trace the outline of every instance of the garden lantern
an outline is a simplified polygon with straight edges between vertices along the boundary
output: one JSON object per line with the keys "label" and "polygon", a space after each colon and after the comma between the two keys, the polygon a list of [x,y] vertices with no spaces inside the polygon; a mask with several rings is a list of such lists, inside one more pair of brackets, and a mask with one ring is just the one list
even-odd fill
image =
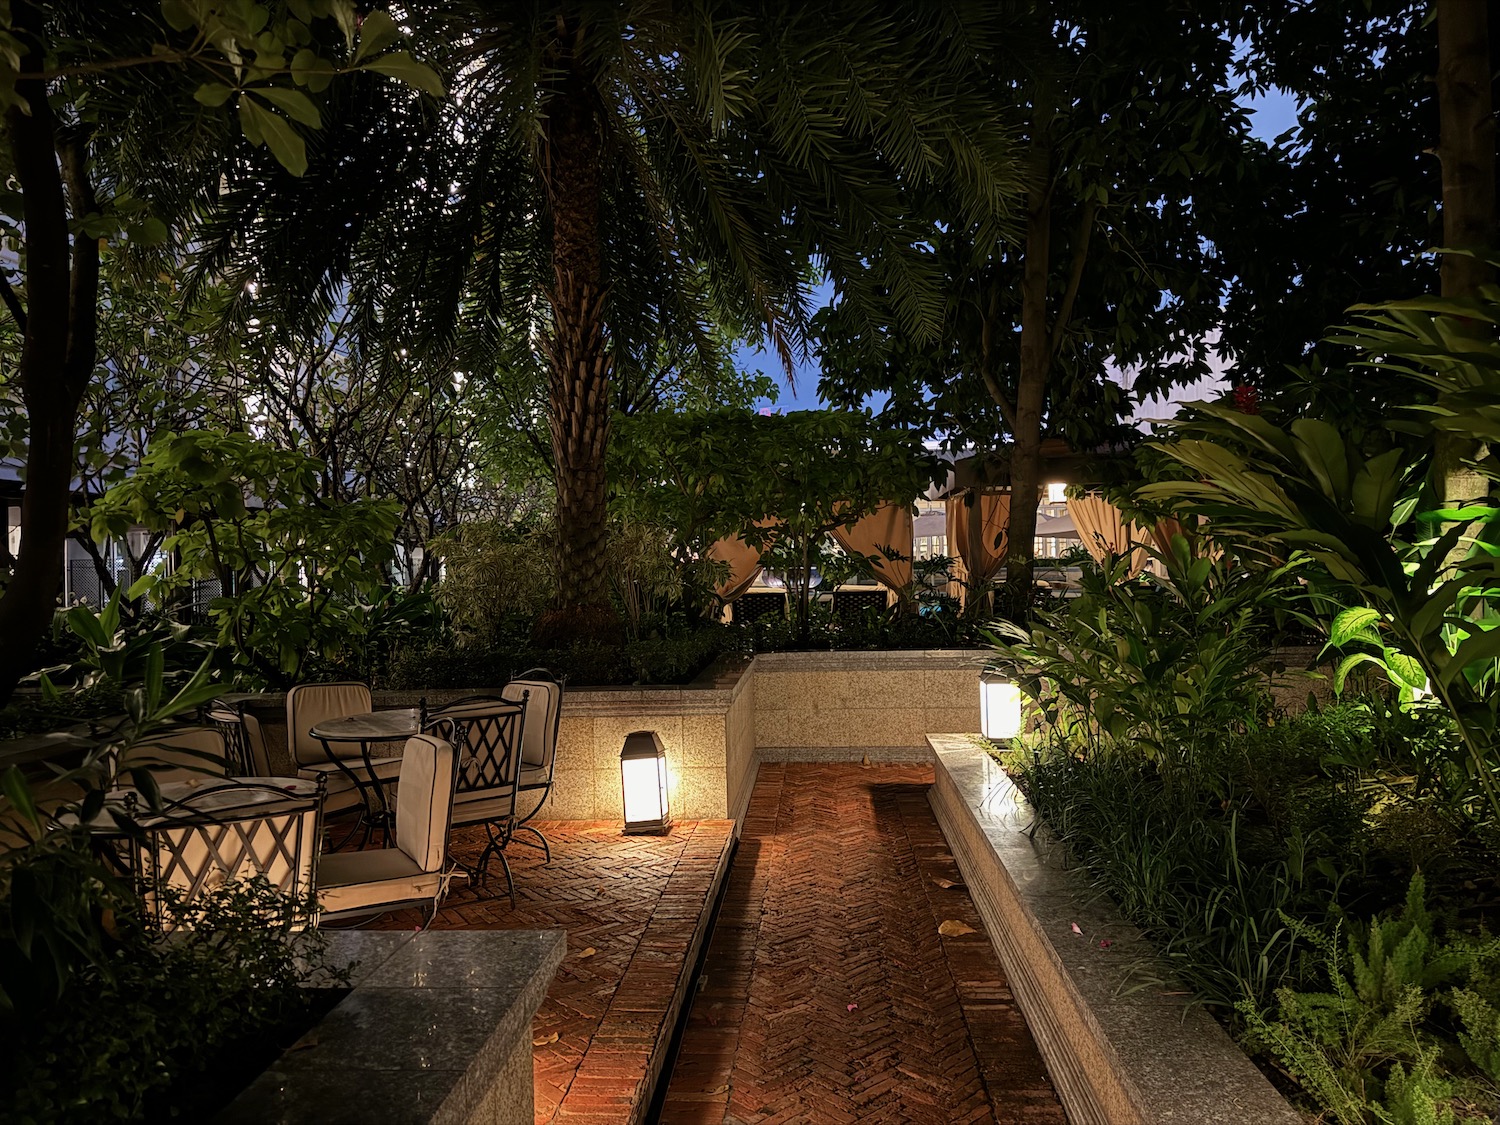
{"label": "garden lantern", "polygon": [[1022,698],[1019,686],[997,673],[988,670],[980,674],[981,729],[984,736],[993,741],[1007,741],[1022,733]]}
{"label": "garden lantern", "polygon": [[661,834],[669,831],[671,823],[668,796],[668,782],[665,748],[655,731],[638,731],[627,734],[621,754],[621,763],[625,834]]}

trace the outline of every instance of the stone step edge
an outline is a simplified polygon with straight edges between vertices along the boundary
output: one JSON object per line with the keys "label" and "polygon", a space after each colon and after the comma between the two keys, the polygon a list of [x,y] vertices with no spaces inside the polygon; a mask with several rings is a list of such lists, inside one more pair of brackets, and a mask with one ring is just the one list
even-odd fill
{"label": "stone step edge", "polygon": [[1092,1125],[1300,1125],[1304,1119],[1267,1080],[1216,1021],[1170,983],[1139,987],[1140,980],[1172,981],[1145,938],[1090,886],[1085,873],[1067,866],[1065,850],[1044,825],[1028,836],[1035,815],[1019,791],[970,735],[928,735],[935,759],[935,781],[928,797],[1072,1124]]}

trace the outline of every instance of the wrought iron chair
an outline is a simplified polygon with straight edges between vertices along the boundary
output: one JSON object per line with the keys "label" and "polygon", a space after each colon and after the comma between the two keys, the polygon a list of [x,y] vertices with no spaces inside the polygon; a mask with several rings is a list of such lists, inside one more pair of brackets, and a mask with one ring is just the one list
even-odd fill
{"label": "wrought iron chair", "polygon": [[458,778],[453,805],[452,828],[483,824],[488,838],[485,848],[472,868],[463,865],[477,885],[485,881],[490,857],[499,856],[506,877],[508,898],[515,905],[514,879],[504,850],[517,828],[516,805],[529,692],[522,692],[519,702],[493,696],[470,696],[447,706],[429,716],[429,725],[448,727],[450,739],[459,750]]}
{"label": "wrought iron chair", "polygon": [[528,822],[537,816],[549,796],[554,781],[555,761],[564,689],[562,682],[549,670],[534,667],[510,681],[502,691],[502,698],[512,702],[524,702],[527,710],[521,758],[521,768],[518,781],[518,794],[540,794],[531,810],[519,818],[513,833],[526,833],[536,838],[536,844],[521,838],[518,843],[543,850],[546,862],[550,862],[550,847],[544,835]]}
{"label": "wrought iron chair", "polygon": [[230,767],[236,776],[255,777],[272,776],[268,751],[259,720],[245,711],[243,704],[231,704],[215,702],[204,710],[204,721],[219,730],[224,738]]}
{"label": "wrought iron chair", "polygon": [[140,829],[127,845],[136,881],[141,890],[150,916],[164,930],[176,928],[176,917],[192,908],[205,896],[234,881],[259,878],[286,897],[294,929],[317,924],[311,908],[314,901],[316,858],[320,842],[322,786],[299,794],[268,784],[205,780],[204,786],[190,795],[167,801],[160,812],[136,813],[134,800],[128,801],[129,816]]}
{"label": "wrought iron chair", "polygon": [[406,741],[401,760],[395,816],[395,846],[391,848],[324,854],[318,863],[317,882],[322,920],[362,916],[410,905],[428,906],[427,924],[434,918],[450,877],[446,869],[447,845],[456,779],[457,752],[449,741],[422,733]]}

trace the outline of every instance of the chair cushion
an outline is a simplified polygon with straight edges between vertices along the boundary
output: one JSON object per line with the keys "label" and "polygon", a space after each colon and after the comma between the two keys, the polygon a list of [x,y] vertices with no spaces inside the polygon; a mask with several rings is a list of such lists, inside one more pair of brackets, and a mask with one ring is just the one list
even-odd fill
{"label": "chair cushion", "polygon": [[379,907],[422,899],[435,899],[442,886],[442,875],[437,872],[422,872],[411,858],[398,849],[378,849],[356,852],[327,854],[320,859],[318,867],[318,892],[321,908],[326,914]]}
{"label": "chair cushion", "polygon": [[423,871],[434,872],[441,870],[446,854],[446,842],[454,796],[456,776],[456,752],[451,743],[432,735],[417,735],[407,741],[400,765],[395,822],[396,843]]}
{"label": "chair cushion", "polygon": [[549,770],[544,766],[523,766],[519,781],[519,787],[522,791],[548,787],[549,779]]}
{"label": "chair cushion", "polygon": [[525,722],[523,730],[522,755],[523,770],[527,765],[551,768],[551,757],[555,752],[555,733],[562,696],[562,686],[556,683],[540,680],[512,680],[502,690],[503,698],[518,703],[527,694]]}
{"label": "chair cushion", "polygon": [[[298,777],[314,781],[320,774],[327,777],[330,792],[336,785],[345,788],[353,788],[353,783],[336,762],[324,762],[301,766],[298,771]],[[396,780],[400,774],[402,758],[371,758],[372,775],[383,782]],[[360,778],[369,776],[362,760],[345,761],[341,764]]]}
{"label": "chair cushion", "polygon": [[[288,693],[286,700],[288,746],[294,761],[300,766],[329,760],[323,743],[308,733],[312,727],[331,719],[367,713],[373,709],[368,686],[355,682],[295,685]],[[359,743],[330,743],[333,753],[342,757],[360,757]]]}
{"label": "chair cushion", "polygon": [[515,808],[513,794],[507,789],[489,789],[456,795],[453,807],[453,827],[461,827],[495,820],[512,815]]}
{"label": "chair cushion", "polygon": [[185,729],[155,737],[148,743],[140,743],[130,747],[119,758],[118,769],[125,770],[148,768],[158,784],[204,778],[208,776],[225,776],[227,769],[227,757],[224,737],[216,728],[197,727]]}

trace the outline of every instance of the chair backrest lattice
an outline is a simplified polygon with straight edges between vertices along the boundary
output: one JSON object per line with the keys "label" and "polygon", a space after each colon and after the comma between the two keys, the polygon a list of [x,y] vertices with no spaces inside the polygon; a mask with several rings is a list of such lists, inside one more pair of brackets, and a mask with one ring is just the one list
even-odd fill
{"label": "chair backrest lattice", "polygon": [[162,928],[173,928],[161,890],[171,887],[177,907],[190,910],[204,897],[235,881],[262,878],[270,888],[287,897],[297,928],[307,924],[315,885],[316,858],[319,846],[321,795],[296,796],[269,785],[215,787],[186,801],[171,804],[163,814],[144,818],[134,849],[136,874],[150,912]]}
{"label": "chair backrest lattice", "polygon": [[461,796],[514,786],[519,773],[528,715],[529,692],[523,692],[520,700],[514,701],[495,696],[472,696],[449,705],[429,716],[429,724],[447,726],[451,732],[451,740],[460,753],[456,793]]}
{"label": "chair backrest lattice", "polygon": [[204,712],[204,721],[219,731],[224,740],[227,760],[233,773],[243,776],[256,776],[259,772],[255,766],[244,714],[239,708],[217,703]]}

